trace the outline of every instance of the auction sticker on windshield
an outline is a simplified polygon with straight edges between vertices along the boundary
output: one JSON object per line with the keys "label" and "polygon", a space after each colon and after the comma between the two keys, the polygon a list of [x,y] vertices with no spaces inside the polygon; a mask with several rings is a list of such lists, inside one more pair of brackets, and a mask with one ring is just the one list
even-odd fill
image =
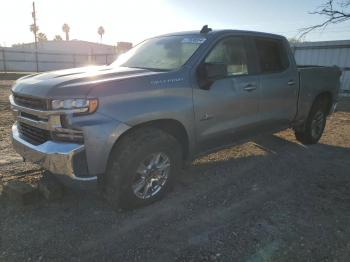
{"label": "auction sticker on windshield", "polygon": [[200,44],[204,43],[206,40],[206,38],[200,37],[187,37],[185,38],[180,42],[183,43],[199,44]]}

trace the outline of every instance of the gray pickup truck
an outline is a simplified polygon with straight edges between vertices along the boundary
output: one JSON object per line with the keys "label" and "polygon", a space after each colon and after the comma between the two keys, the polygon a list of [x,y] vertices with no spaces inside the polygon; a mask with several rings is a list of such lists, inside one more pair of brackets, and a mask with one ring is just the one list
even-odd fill
{"label": "gray pickup truck", "polygon": [[122,207],[134,207],[148,204],[162,197],[169,189],[184,164],[201,155],[266,132],[274,132],[288,128],[294,129],[297,140],[304,144],[316,144],[323,133],[327,117],[336,107],[341,72],[337,67],[297,66],[287,40],[282,36],[256,32],[229,30],[212,30],[204,26],[201,31],[182,32],[155,37],[144,41],[120,57],[112,65],[79,68],[49,72],[27,76],[20,79],[13,85],[10,101],[16,116],[16,122],[11,129],[14,149],[27,161],[35,162],[65,181],[84,183],[95,182],[111,204]]}

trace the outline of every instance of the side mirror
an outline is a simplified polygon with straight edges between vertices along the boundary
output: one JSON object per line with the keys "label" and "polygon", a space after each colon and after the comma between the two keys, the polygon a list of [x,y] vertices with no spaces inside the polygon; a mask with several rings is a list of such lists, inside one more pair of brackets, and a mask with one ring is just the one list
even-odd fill
{"label": "side mirror", "polygon": [[227,65],[222,63],[202,63],[197,69],[197,75],[199,87],[203,89],[208,90],[213,83],[217,80],[225,78],[227,75]]}

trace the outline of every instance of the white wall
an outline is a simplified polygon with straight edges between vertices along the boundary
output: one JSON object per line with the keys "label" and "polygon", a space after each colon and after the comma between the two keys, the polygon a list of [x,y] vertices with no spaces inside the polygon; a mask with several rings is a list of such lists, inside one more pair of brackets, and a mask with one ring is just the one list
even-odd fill
{"label": "white wall", "polygon": [[15,72],[36,72],[38,66],[38,71],[46,71],[84,66],[91,64],[96,64],[100,65],[112,63],[116,58],[115,48],[112,46],[104,45],[82,41],[76,41],[47,41],[38,45],[38,50],[36,55],[34,44],[25,44],[17,47],[5,48],[0,48],[0,71]]}

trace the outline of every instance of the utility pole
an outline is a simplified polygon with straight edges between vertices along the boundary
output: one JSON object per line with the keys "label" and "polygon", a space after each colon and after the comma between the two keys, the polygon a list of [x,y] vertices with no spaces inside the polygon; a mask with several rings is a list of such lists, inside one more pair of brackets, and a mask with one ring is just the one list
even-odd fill
{"label": "utility pole", "polygon": [[35,38],[35,44],[37,48],[37,32],[36,17],[35,2],[32,3],[33,9],[32,13],[33,23],[33,31]]}
{"label": "utility pole", "polygon": [[34,0],[32,5],[33,7],[32,15],[33,21],[33,31],[35,38],[35,52],[36,66],[36,70],[38,73],[38,54],[37,37],[37,30],[38,28],[36,22],[36,16],[35,3]]}

